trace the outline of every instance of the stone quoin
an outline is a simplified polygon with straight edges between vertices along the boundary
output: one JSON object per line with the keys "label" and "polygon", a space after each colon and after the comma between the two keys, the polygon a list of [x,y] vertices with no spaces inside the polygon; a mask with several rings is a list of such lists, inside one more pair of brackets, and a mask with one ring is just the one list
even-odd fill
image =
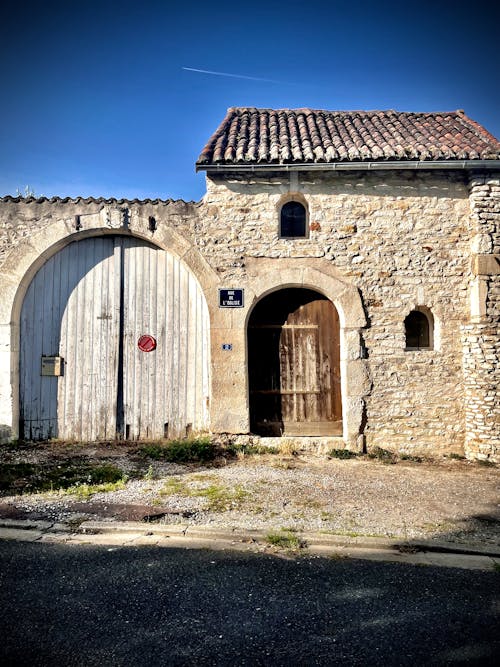
{"label": "stone quoin", "polygon": [[[0,201],[0,439],[56,439],[87,440],[169,438],[204,432],[284,437],[337,438],[340,445],[358,451],[378,446],[395,451],[427,455],[457,452],[471,458],[500,460],[499,342],[500,250],[500,142],[461,111],[441,113],[374,112],[231,108],[204,148],[195,166],[206,173],[207,192],[200,202],[87,198],[29,198],[5,196]],[[137,345],[143,335],[154,342],[146,352]]]}

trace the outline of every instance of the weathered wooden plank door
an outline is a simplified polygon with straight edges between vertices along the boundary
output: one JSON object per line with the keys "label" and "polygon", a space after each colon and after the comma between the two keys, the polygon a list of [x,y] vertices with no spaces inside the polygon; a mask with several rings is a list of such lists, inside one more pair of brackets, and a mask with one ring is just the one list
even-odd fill
{"label": "weathered wooden plank door", "polygon": [[[20,329],[20,406],[21,436],[28,440],[38,440],[54,438],[91,440],[113,438],[116,431],[117,360],[119,326],[119,287],[113,238],[105,237],[72,243],[49,259],[36,274],[29,287],[22,306]],[[63,358],[62,376],[41,376],[41,364],[43,356]]]}
{"label": "weathered wooden plank door", "polygon": [[286,289],[271,295],[258,304],[251,316],[248,335],[251,424],[252,430],[263,435],[328,435],[341,434],[342,416],[340,382],[340,362],[339,323],[337,311],[329,300],[312,290]]}
{"label": "weathered wooden plank door", "polygon": [[[208,428],[207,404],[208,398],[208,343],[209,327],[208,310],[201,289],[193,276],[179,259],[149,244],[123,239],[124,267],[123,334],[123,424],[120,428],[127,439],[177,437]],[[137,345],[140,335],[151,334],[158,343],[154,352],[142,352]]]}
{"label": "weathered wooden plank door", "polygon": [[[117,437],[140,438],[158,438],[181,435],[207,427],[208,373],[208,310],[198,283],[179,259],[146,242],[131,238],[118,236],[93,238],[72,243],[48,260],[36,274],[27,291],[21,312],[20,377],[20,433],[25,439],[36,440],[53,438],[85,440],[105,440]],[[44,356],[62,358],[61,376],[41,376],[41,361]],[[157,340],[156,350],[142,353],[137,346],[139,336],[150,334]]]}

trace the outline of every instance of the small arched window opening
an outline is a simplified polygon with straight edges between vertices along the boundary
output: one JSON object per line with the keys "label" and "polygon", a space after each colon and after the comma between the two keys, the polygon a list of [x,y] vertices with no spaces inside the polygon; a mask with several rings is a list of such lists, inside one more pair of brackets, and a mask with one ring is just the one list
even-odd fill
{"label": "small arched window opening", "polygon": [[306,237],[306,230],[307,212],[305,206],[301,203],[297,201],[289,201],[282,206],[280,214],[280,237],[285,238],[302,238]]}
{"label": "small arched window opening", "polygon": [[431,312],[424,312],[420,310],[413,310],[405,319],[406,350],[428,350],[433,349],[433,320]]}

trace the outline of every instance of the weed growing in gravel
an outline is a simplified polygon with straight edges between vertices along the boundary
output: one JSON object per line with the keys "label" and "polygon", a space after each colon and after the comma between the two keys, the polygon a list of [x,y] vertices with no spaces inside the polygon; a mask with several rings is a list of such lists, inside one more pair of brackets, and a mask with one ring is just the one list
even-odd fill
{"label": "weed growing in gravel", "polygon": [[453,452],[444,455],[445,457],[446,458],[454,460],[465,460],[466,457],[457,453]]}
{"label": "weed growing in gravel", "polygon": [[207,509],[216,512],[223,512],[232,509],[237,509],[250,494],[241,485],[237,485],[234,489],[228,489],[214,484],[204,489],[193,490],[193,495],[207,498]]}
{"label": "weed growing in gravel", "polygon": [[147,471],[144,474],[144,480],[148,480],[149,481],[154,479],[154,473],[153,466],[151,463],[148,467]]}
{"label": "weed growing in gravel", "polygon": [[191,487],[185,482],[175,477],[169,478],[159,493],[160,496],[168,496],[177,495],[187,497],[198,497],[207,499],[206,510],[217,512],[222,512],[238,508],[251,494],[240,485],[238,485],[233,488],[228,488],[218,484],[213,483],[207,486],[201,487]]}
{"label": "weed growing in gravel", "polygon": [[189,496],[191,495],[190,490],[186,484],[177,477],[168,478],[159,493],[160,496],[169,496],[174,495]]}
{"label": "weed growing in gravel", "polygon": [[368,453],[368,457],[372,459],[377,459],[384,463],[391,464],[395,464],[397,461],[397,455],[390,451],[379,447],[376,447]]}
{"label": "weed growing in gravel", "polygon": [[408,461],[418,463],[424,462],[424,458],[420,456],[412,455],[406,453],[402,453],[399,458],[403,461]]}
{"label": "weed growing in gravel", "polygon": [[493,570],[496,572],[500,573],[500,562],[494,562],[493,565]]}
{"label": "weed growing in gravel", "polygon": [[60,464],[44,465],[37,465],[25,463],[3,465],[0,474],[0,489],[4,492],[31,493],[66,490],[76,486],[114,483],[124,479],[124,472],[112,464],[93,465],[85,461],[73,459]]}
{"label": "weed growing in gravel", "polygon": [[298,451],[294,444],[293,440],[287,439],[285,438],[280,444],[279,449],[279,453],[284,456],[298,456]]}
{"label": "weed growing in gravel", "polygon": [[110,482],[98,484],[90,484],[86,483],[78,484],[59,492],[66,494],[76,495],[79,499],[87,499],[97,493],[106,493],[124,489],[126,484],[127,478],[125,477],[114,482]]}
{"label": "weed growing in gravel", "polygon": [[174,440],[163,443],[152,443],[141,447],[140,452],[145,456],[157,460],[164,460],[170,462],[182,463],[197,462],[205,462],[213,460],[217,453],[215,445],[211,442],[209,438],[200,438],[181,440]]}
{"label": "weed growing in gravel", "polygon": [[267,534],[265,539],[270,545],[285,549],[295,550],[296,549],[305,548],[307,545],[305,541],[291,531],[287,530],[288,531],[272,532]]}
{"label": "weed growing in gravel", "polygon": [[342,459],[349,459],[354,458],[358,456],[358,454],[347,449],[337,449],[333,448],[328,453],[328,457]]}

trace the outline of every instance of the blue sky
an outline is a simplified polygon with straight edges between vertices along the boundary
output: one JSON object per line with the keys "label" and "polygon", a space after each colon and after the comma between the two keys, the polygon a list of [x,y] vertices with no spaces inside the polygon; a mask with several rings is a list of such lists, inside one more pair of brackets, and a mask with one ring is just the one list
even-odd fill
{"label": "blue sky", "polygon": [[[28,185],[39,195],[201,199],[205,191],[204,173],[195,174],[194,164],[202,148],[230,106],[286,108],[308,107],[341,110],[392,108],[405,111],[448,111],[460,108],[500,139],[500,3],[487,0],[475,3],[445,0],[411,2],[386,0],[302,0],[231,2],[197,2],[78,0],[27,2],[7,0],[0,11],[0,66],[2,83],[0,137],[0,194],[14,194]],[[196,72],[191,69],[238,75],[234,76]]]}

